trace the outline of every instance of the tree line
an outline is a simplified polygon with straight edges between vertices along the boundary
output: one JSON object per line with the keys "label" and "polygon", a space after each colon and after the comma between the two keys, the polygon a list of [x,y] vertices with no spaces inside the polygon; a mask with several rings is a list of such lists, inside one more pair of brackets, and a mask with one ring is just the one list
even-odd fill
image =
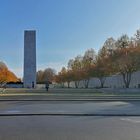
{"label": "tree line", "polygon": [[130,38],[127,34],[124,34],[117,39],[116,40],[112,37],[108,38],[104,43],[100,50],[99,50],[97,54],[94,49],[88,49],[83,56],[79,55],[74,58],[69,60],[67,68],[63,67],[60,72],[59,71],[57,75],[54,76],[55,83],[56,82],[64,86],[64,83],[67,83],[68,89],[70,86],[70,82],[74,82],[76,88],[80,87],[79,86],[80,81],[82,81],[84,85],[85,88],[88,88],[89,84],[91,78],[95,77],[99,79],[100,83],[100,87],[103,88],[107,76],[110,76],[114,74],[119,74],[122,76],[124,84],[126,88],[129,88],[131,79],[134,72],[140,70],[140,29],[138,30],[137,30],[134,36]]}

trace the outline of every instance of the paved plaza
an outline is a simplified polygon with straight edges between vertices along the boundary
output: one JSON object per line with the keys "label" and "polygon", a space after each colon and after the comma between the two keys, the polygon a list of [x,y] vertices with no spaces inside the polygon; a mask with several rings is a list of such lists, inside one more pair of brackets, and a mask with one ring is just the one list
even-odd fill
{"label": "paved plaza", "polygon": [[[140,134],[139,132],[140,128],[140,100],[118,100],[114,101],[112,95],[109,101],[105,99],[106,100],[87,100],[91,98],[95,99],[91,90],[88,91],[89,96],[85,95],[86,91],[84,90],[78,93],[74,89],[72,94],[69,89],[66,93],[66,90],[55,90],[51,90],[48,94],[44,91],[36,93],[32,91],[26,92],[21,91],[17,94],[16,91],[4,93],[0,95],[0,140],[47,140],[85,140],[140,140]],[[70,96],[71,100],[67,100]],[[77,95],[73,96],[73,93]],[[84,96],[87,98],[84,100]],[[79,94],[79,98],[77,97]]]}
{"label": "paved plaza", "polygon": [[128,101],[130,102],[124,101],[101,101],[103,102],[95,101],[3,101],[1,102],[0,103],[0,115],[25,115],[61,115],[68,116],[66,115],[75,116],[100,116],[136,116],[140,115],[140,102],[138,101]]}
{"label": "paved plaza", "polygon": [[58,117],[50,116],[22,116],[18,117],[12,116],[14,117],[0,117],[0,140],[53,140],[139,140],[140,138],[140,117],[87,117],[78,117],[66,116],[68,117],[60,116],[62,117],[56,116]]}

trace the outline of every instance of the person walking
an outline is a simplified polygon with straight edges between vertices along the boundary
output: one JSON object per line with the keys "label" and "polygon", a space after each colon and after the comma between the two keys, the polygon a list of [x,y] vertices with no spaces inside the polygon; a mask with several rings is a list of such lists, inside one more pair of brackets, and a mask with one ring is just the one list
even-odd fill
{"label": "person walking", "polygon": [[49,82],[47,81],[45,86],[46,90],[47,92],[49,88]]}

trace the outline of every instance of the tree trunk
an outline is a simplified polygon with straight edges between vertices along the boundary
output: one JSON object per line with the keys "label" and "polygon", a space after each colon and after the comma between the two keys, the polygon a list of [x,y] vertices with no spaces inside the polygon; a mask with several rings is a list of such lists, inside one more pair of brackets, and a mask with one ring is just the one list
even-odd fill
{"label": "tree trunk", "polygon": [[78,88],[79,86],[80,81],[75,81],[75,88]]}
{"label": "tree trunk", "polygon": [[64,87],[64,83],[61,83],[62,87],[63,89]]}
{"label": "tree trunk", "polygon": [[101,86],[99,87],[104,88],[104,84],[106,79],[106,77],[101,77],[99,78]]}
{"label": "tree trunk", "polygon": [[85,79],[87,80],[83,80],[84,86],[86,88],[88,88],[90,79]]}
{"label": "tree trunk", "polygon": [[132,74],[131,72],[125,72],[127,73],[122,73],[123,79],[125,86],[125,88],[129,88]]}
{"label": "tree trunk", "polygon": [[67,82],[68,88],[70,88],[70,82]]}

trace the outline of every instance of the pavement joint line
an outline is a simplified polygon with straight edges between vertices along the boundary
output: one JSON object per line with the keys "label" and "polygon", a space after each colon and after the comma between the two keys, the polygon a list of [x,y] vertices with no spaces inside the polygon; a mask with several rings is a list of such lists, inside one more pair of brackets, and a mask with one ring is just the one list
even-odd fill
{"label": "pavement joint line", "polygon": [[22,116],[20,117],[25,116],[57,116],[55,117],[59,116],[63,116],[61,117],[66,116],[75,116],[79,117],[77,116],[84,117],[96,116],[101,117],[140,117],[140,114],[63,114],[55,113],[57,114],[53,113],[55,114],[51,113],[53,114],[43,113],[25,113],[21,114],[0,114],[0,117],[7,117],[5,116],[9,117],[7,116],[12,117],[12,116],[14,117],[18,117]]}
{"label": "pavement joint line", "polygon": [[41,102],[50,101],[48,102],[53,101],[51,102],[58,101],[58,102],[61,101],[59,102],[64,101],[68,102],[73,101],[79,102],[82,101],[80,102],[85,101],[100,101],[98,102],[105,101],[109,101],[107,102],[112,101],[138,101],[136,102],[140,101],[140,99],[45,99],[47,100],[43,99],[44,100],[40,99],[38,99],[32,100],[34,99],[29,100],[31,99],[27,99],[23,100],[25,99],[19,100],[21,99],[17,100],[19,99],[0,99],[0,102],[15,101],[23,101],[27,102],[25,101],[29,102],[32,101],[30,102],[34,101],[32,102],[37,101]]}

